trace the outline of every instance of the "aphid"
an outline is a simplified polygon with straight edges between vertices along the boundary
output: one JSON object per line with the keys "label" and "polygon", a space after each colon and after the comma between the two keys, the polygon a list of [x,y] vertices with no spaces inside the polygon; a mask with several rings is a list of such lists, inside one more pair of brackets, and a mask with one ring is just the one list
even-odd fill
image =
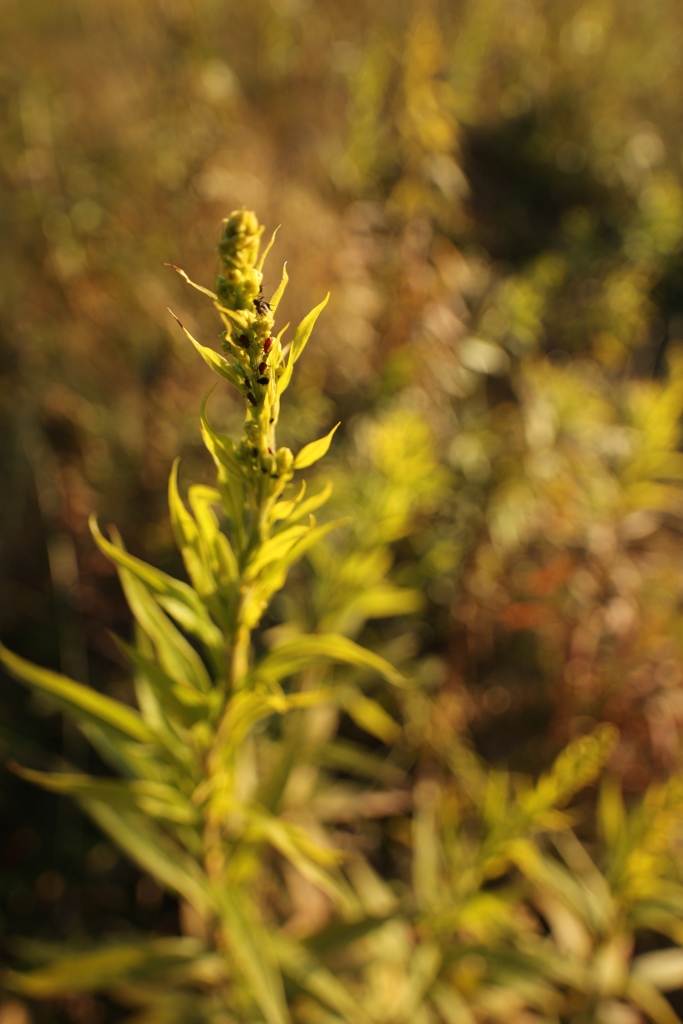
{"label": "aphid", "polygon": [[266,361],[264,361],[259,364],[259,372],[260,374],[264,374],[266,370],[268,365]]}
{"label": "aphid", "polygon": [[264,353],[267,355],[269,352],[272,345],[272,336],[265,339],[263,346]]}
{"label": "aphid", "polygon": [[252,392],[246,392],[246,397],[253,406],[254,406],[258,403],[257,402],[255,398],[251,393]]}
{"label": "aphid", "polygon": [[269,303],[259,294],[253,301],[258,314],[264,316],[269,312],[271,308]]}
{"label": "aphid", "polygon": [[238,344],[239,344],[247,350],[249,346],[249,338],[243,334],[238,339]]}
{"label": "aphid", "polygon": [[258,448],[256,447],[252,447],[252,453],[253,457],[259,456],[258,455]]}
{"label": "aphid", "polygon": [[270,379],[266,376],[261,376],[257,379],[259,384],[264,385],[268,383]]}

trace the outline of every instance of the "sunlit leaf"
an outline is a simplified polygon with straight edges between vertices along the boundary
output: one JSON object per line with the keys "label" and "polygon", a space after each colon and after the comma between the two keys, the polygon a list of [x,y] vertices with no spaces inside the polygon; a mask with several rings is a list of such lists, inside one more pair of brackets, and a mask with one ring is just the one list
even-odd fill
{"label": "sunlit leaf", "polygon": [[141,812],[147,816],[184,824],[195,824],[198,819],[196,810],[179,791],[164,783],[142,780],[124,781],[71,773],[48,773],[13,765],[12,770],[22,778],[52,792],[70,795],[77,799],[92,799],[125,811]]}
{"label": "sunlit leaf", "polygon": [[408,680],[383,658],[339,634],[306,634],[284,642],[274,651],[264,657],[253,669],[253,676],[258,677],[280,679],[301,671],[323,660],[335,661],[361,668],[365,668],[377,673],[396,686],[404,687],[408,685]]}
{"label": "sunlit leaf", "polygon": [[277,289],[270,300],[270,307],[273,312],[277,309],[283,295],[288,281],[287,266],[286,262],[284,263],[282,277]]}
{"label": "sunlit leaf", "polygon": [[241,391],[241,378],[226,359],[219,353],[197,342],[173,312],[169,309],[172,315],[183,331],[208,365],[218,374],[224,379],[228,381]]}
{"label": "sunlit leaf", "polygon": [[288,360],[284,372],[277,382],[278,393],[282,394],[286,389],[291,379],[294,365],[301,355],[308,341],[316,321],[328,302],[330,297],[329,292],[325,299],[308,314],[299,325],[296,331],[290,347]]}
{"label": "sunlit leaf", "polygon": [[0,660],[6,669],[18,679],[29,684],[54,699],[58,706],[80,719],[113,728],[125,736],[143,743],[154,742],[154,736],[137,712],[123,704],[50,670],[39,667],[13,653],[0,644]]}
{"label": "sunlit leaf", "polygon": [[81,796],[79,800],[80,804],[99,826],[139,867],[148,872],[165,887],[186,899],[202,913],[209,911],[213,901],[208,882],[197,862],[176,843],[143,815],[116,808],[105,802]]}
{"label": "sunlit leaf", "polygon": [[127,552],[117,531],[113,531],[117,543],[111,543],[102,535],[94,515],[89,518],[91,531],[100,550],[113,562],[118,566],[128,570],[158,597],[159,602],[184,630],[194,635],[216,654],[223,651],[224,641],[222,633],[210,617],[205,606],[193,588],[161,571]]}
{"label": "sunlit leaf", "polygon": [[287,1007],[281,978],[268,931],[258,922],[240,893],[223,887],[216,895],[226,938],[230,952],[241,971],[250,983],[253,994],[268,1024],[290,1024],[291,1019]]}
{"label": "sunlit leaf", "polygon": [[294,460],[294,469],[298,470],[309,467],[324,457],[329,449],[333,436],[341,424],[337,423],[326,436],[308,444],[303,447],[296,456]]}

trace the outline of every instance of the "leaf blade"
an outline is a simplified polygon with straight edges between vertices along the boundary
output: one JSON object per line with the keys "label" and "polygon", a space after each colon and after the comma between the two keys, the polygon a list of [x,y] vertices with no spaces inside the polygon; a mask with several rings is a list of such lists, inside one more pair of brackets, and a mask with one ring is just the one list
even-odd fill
{"label": "leaf blade", "polygon": [[10,651],[0,642],[0,660],[6,669],[18,679],[31,685],[45,693],[58,699],[62,705],[66,705],[78,716],[82,716],[98,725],[112,727],[125,736],[141,743],[153,743],[155,738],[137,711],[96,691],[55,672],[35,665]]}
{"label": "leaf blade", "polygon": [[293,467],[296,470],[307,468],[324,457],[330,447],[332,439],[342,422],[338,422],[327,435],[306,445],[299,451],[294,460]]}

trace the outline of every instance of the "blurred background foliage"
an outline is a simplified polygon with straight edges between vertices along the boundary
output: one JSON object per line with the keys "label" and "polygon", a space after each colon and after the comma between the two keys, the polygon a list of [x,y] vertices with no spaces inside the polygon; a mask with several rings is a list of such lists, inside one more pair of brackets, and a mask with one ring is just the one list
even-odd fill
{"label": "blurred background foliage", "polygon": [[[397,0],[115,0],[5,0],[0,68],[2,202],[0,396],[2,499],[0,506],[0,631],[14,650],[120,695],[127,692],[125,668],[107,631],[131,629],[112,569],[95,549],[85,524],[90,510],[119,525],[132,551],[176,573],[164,486],[173,456],[182,453],[185,478],[204,479],[208,471],[195,420],[208,375],[165,311],[170,305],[197,338],[218,340],[213,312],[162,263],[171,261],[210,285],[218,221],[235,207],[251,206],[268,226],[282,225],[269,271],[286,252],[293,274],[281,318],[295,320],[329,289],[333,298],[293,388],[284,442],[302,442],[343,420],[334,448],[334,512],[353,513],[355,523],[313,554],[276,606],[271,629],[333,628],[359,638],[419,674],[428,698],[408,715],[445,747],[472,746],[491,767],[538,774],[568,742],[601,722],[615,722],[621,735],[609,764],[628,801],[681,767],[683,562],[680,424],[683,407],[683,109],[680,104],[683,10],[667,0],[460,0],[456,3]],[[163,936],[177,929],[176,908],[151,879],[134,875],[76,812],[3,773],[2,933],[46,938],[125,931],[127,920]],[[39,762],[43,748],[77,763],[87,758],[77,736],[38,701],[6,683],[1,753]],[[107,1010],[83,997],[53,1006],[47,1019],[98,1022]],[[239,398],[220,388],[212,398],[212,419],[228,424],[241,418]],[[27,1008],[9,1003],[2,1024],[24,1024]],[[485,970],[481,958],[462,967],[473,990]],[[637,1021],[608,1005],[604,1021]],[[480,1019],[499,1019],[485,1001]]]}

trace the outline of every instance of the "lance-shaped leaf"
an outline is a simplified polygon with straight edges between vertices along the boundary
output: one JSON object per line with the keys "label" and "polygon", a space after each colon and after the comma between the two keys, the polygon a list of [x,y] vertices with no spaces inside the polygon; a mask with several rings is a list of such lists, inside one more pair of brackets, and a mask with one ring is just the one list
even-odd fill
{"label": "lance-shaped leaf", "polygon": [[273,245],[280,227],[278,224],[278,227],[274,230],[269,242],[263,251],[256,265],[255,269],[260,273],[262,270],[265,260]]}
{"label": "lance-shaped leaf", "polygon": [[186,570],[197,592],[205,596],[214,592],[217,585],[210,569],[205,563],[196,522],[182,501],[178,488],[178,469],[179,459],[175,459],[169,479],[168,498],[172,525],[176,541],[182,555]]}
{"label": "lance-shaped leaf", "polygon": [[253,315],[250,311],[244,310],[236,310],[224,306],[219,302],[214,302],[215,307],[219,312],[226,327],[230,331],[234,325],[241,331],[247,330],[253,322]]}
{"label": "lance-shaped leaf", "polygon": [[99,548],[114,564],[128,570],[158,597],[159,602],[181,627],[198,638],[215,655],[221,656],[224,644],[223,635],[210,617],[205,606],[195,591],[185,583],[170,576],[127,552],[117,531],[113,531],[116,543],[111,543],[102,535],[94,514],[90,518],[90,529]]}
{"label": "lance-shaped leaf", "polygon": [[273,939],[274,949],[284,975],[293,981],[302,990],[309,993],[321,1003],[339,1014],[342,1020],[348,1024],[372,1024],[374,1018],[367,1013],[341,981],[314,956],[302,943],[293,941],[280,932]]}
{"label": "lance-shaped leaf", "polygon": [[665,997],[659,993],[656,987],[643,977],[638,976],[629,978],[626,984],[625,995],[656,1024],[681,1024],[681,1020]]}
{"label": "lance-shaped leaf", "polygon": [[299,491],[294,498],[278,501],[273,508],[271,515],[273,521],[284,520],[289,519],[296,507],[301,504],[306,490],[306,481],[302,479]]}
{"label": "lance-shaped leaf", "polygon": [[1,979],[11,991],[31,998],[42,999],[75,992],[96,991],[120,986],[125,981],[139,977],[149,979],[159,975],[163,977],[170,971],[176,973],[178,969],[189,968],[208,959],[203,945],[197,938],[177,938],[147,939],[113,944],[94,949],[66,950],[62,946],[46,949],[51,961],[29,972],[6,971]]}
{"label": "lance-shaped leaf", "polygon": [[290,567],[303,556],[305,552],[329,532],[348,521],[347,519],[341,519],[307,530],[295,544],[263,573],[253,585],[248,597],[243,606],[244,623],[251,629],[255,628],[273,595],[281,589],[285,582]]}
{"label": "lance-shaped leaf", "polygon": [[164,263],[164,265],[173,269],[181,276],[182,276],[187,283],[197,290],[211,298],[215,301],[218,301],[218,296],[210,290],[192,281],[184,270],[177,266],[171,263]]}
{"label": "lance-shaped leaf", "polygon": [[287,1008],[282,980],[271,946],[271,934],[258,921],[248,906],[244,897],[238,890],[221,887],[215,892],[220,916],[229,950],[241,972],[250,984],[254,996],[268,1024],[291,1024],[291,1018]]}
{"label": "lance-shaped leaf", "polygon": [[156,739],[137,711],[96,691],[53,671],[37,666],[15,654],[0,644],[0,661],[12,675],[50,696],[61,709],[69,712],[79,720],[111,728],[126,737],[142,743],[151,743]]}
{"label": "lance-shaped leaf", "polygon": [[281,300],[288,282],[287,263],[284,263],[282,277],[279,285],[269,302],[272,311],[274,312],[277,308]]}
{"label": "lance-shaped leaf", "polygon": [[228,438],[215,432],[211,427],[206,417],[206,404],[211,391],[204,398],[201,405],[200,419],[203,438],[206,446],[218,467],[223,467],[231,474],[241,479],[245,477],[244,469],[238,457],[234,443]]}
{"label": "lance-shaped leaf", "polygon": [[[295,504],[289,511],[286,516],[290,522],[295,522],[300,519],[315,512],[327,502],[332,493],[333,485],[331,481],[328,481],[321,491],[305,500],[302,500],[298,506]],[[284,505],[289,503],[283,502],[276,504],[274,511],[275,518],[285,518],[285,515],[278,512],[279,505]]]}
{"label": "lance-shaped leaf", "polygon": [[290,346],[288,361],[284,372],[277,382],[278,393],[282,394],[286,389],[291,379],[294,365],[301,355],[307,343],[317,319],[329,300],[329,292],[325,299],[308,314],[299,325]]}
{"label": "lance-shaped leaf", "polygon": [[614,726],[608,723],[603,723],[591,733],[574,740],[558,755],[549,773],[542,776],[534,788],[520,798],[519,806],[523,813],[530,817],[541,817],[544,810],[550,810],[565,803],[572,796],[594,780],[610,756],[618,737],[618,732]]}
{"label": "lance-shaped leaf", "polygon": [[208,880],[196,861],[180,846],[143,815],[114,807],[100,800],[83,797],[79,800],[82,807],[99,826],[133,861],[159,881],[161,885],[186,899],[202,913],[210,912],[214,902]]}
{"label": "lance-shaped leaf", "polygon": [[127,568],[119,567],[119,576],[129,606],[141,628],[151,641],[160,664],[186,694],[190,700],[208,692],[211,688],[211,680],[204,664],[197,652],[183,635],[173,624],[149,591]]}
{"label": "lance-shaped leaf", "polygon": [[396,742],[401,733],[401,728],[388,713],[378,702],[367,697],[354,687],[348,687],[341,700],[342,705],[353,721],[367,732],[389,745]]}
{"label": "lance-shaped leaf", "polygon": [[266,568],[272,563],[286,556],[298,541],[316,525],[312,522],[308,525],[295,525],[285,528],[263,543],[257,550],[245,569],[244,576],[246,580],[254,579]]}
{"label": "lance-shaped leaf", "polygon": [[177,316],[169,309],[170,312],[181,328],[205,361],[215,372],[235,386],[239,390],[241,390],[241,378],[224,356],[196,341],[190,333],[184,326]]}
{"label": "lance-shaped leaf", "polygon": [[293,465],[296,470],[309,467],[322,458],[328,451],[333,437],[340,424],[338,422],[327,435],[319,439],[304,446],[295,457]]}
{"label": "lance-shaped leaf", "polygon": [[78,800],[93,799],[125,811],[142,813],[147,816],[181,824],[195,824],[198,820],[198,811],[178,790],[167,784],[150,780],[122,780],[97,777],[74,773],[50,773],[28,769],[12,763],[11,770],[25,780],[51,792],[68,795]]}
{"label": "lance-shaped leaf", "polygon": [[320,846],[295,825],[276,816],[250,809],[246,813],[247,830],[244,838],[250,842],[267,842],[285,857],[300,874],[326,895],[347,915],[357,914],[359,907],[358,901],[349,885],[334,868],[345,856],[339,851]]}
{"label": "lance-shaped leaf", "polygon": [[407,975],[396,988],[387,1013],[387,1017],[398,1024],[411,1022],[417,1017],[425,999],[438,975],[442,962],[442,954],[437,942],[424,940],[418,944],[412,957]]}
{"label": "lance-shaped leaf", "polygon": [[304,670],[324,660],[335,661],[376,672],[392,684],[403,687],[409,686],[409,681],[382,657],[364,648],[348,638],[337,634],[307,634],[285,642],[274,651],[264,657],[254,668],[252,673],[253,677],[266,679],[270,677],[278,680]]}

